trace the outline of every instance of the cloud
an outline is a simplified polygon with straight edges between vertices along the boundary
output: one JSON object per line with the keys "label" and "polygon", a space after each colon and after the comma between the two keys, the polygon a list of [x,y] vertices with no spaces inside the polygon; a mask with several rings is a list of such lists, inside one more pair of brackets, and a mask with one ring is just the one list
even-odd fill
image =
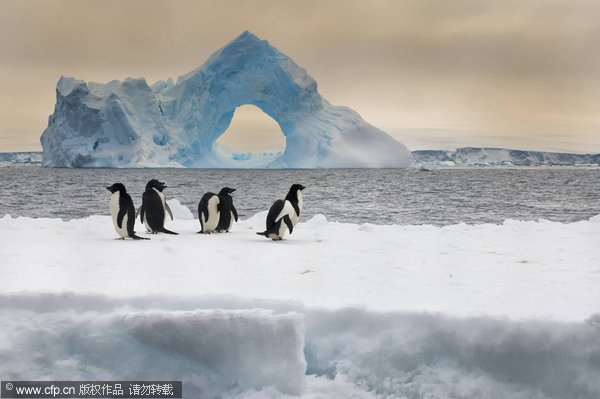
{"label": "cloud", "polygon": [[[353,107],[370,122],[387,130],[410,129],[443,129],[491,130],[507,137],[518,135],[552,147],[554,135],[562,135],[575,142],[585,139],[590,151],[600,151],[600,140],[592,138],[600,127],[600,119],[596,111],[600,90],[600,26],[597,22],[600,4],[592,0],[510,0],[506,1],[444,0],[291,2],[265,0],[248,2],[236,1],[61,1],[4,0],[0,4],[0,83],[4,89],[0,97],[0,138],[22,131],[23,143],[36,142],[53,107],[55,82],[61,74],[97,81],[143,76],[152,81],[182,74],[197,67],[213,52],[247,29],[267,40],[307,69],[319,83],[322,94],[332,102]],[[437,145],[433,138],[430,147]]]}

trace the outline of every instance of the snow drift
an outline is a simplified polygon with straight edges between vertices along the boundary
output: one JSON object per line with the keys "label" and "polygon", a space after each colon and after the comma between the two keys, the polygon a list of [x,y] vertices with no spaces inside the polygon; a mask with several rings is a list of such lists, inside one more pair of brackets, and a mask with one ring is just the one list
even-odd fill
{"label": "snow drift", "polygon": [[406,147],[384,132],[369,124],[350,108],[332,105],[319,94],[316,81],[292,60],[265,41],[248,32],[244,33],[215,53],[199,68],[178,78],[176,84],[171,80],[157,82],[150,87],[144,79],[129,79],[100,84],[63,77],[57,83],[55,109],[41,138],[44,166],[57,167],[152,167],[156,166],[187,167],[237,167],[234,154],[226,154],[214,141],[227,130],[237,107],[248,104],[255,105],[277,122],[286,138],[286,148],[281,156],[266,166],[311,168],[320,167],[407,167],[413,159]]}
{"label": "snow drift", "polygon": [[[67,380],[125,379],[134,380],[170,378],[186,380],[184,391],[187,397],[213,397],[226,391],[255,389],[270,386],[283,393],[298,395],[304,391],[306,365],[303,352],[304,342],[303,320],[299,315],[292,313],[275,315],[266,310],[227,310],[149,311],[118,309],[101,313],[85,311],[74,313],[56,309],[52,312],[32,314],[30,310],[24,309],[17,311],[13,308],[8,314],[11,320],[2,317],[2,345],[0,349],[0,374],[4,377]],[[4,308],[0,313],[4,316],[8,310]]]}
{"label": "snow drift", "polygon": [[[597,398],[600,393],[600,329],[593,324],[540,321],[513,321],[487,317],[453,318],[437,314],[378,312],[346,308],[324,311],[292,303],[225,297],[200,296],[183,298],[175,296],[149,296],[122,298],[76,294],[19,293],[0,295],[0,376],[13,379],[182,379],[185,398],[210,397],[237,398],[291,398],[294,394],[306,399],[389,398],[422,398],[455,399],[488,398],[544,399]],[[270,311],[255,308],[268,307]]]}

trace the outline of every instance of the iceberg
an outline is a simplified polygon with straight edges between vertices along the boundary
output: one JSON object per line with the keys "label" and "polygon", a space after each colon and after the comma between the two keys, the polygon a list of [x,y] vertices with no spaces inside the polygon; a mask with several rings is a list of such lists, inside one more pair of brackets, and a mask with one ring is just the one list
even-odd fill
{"label": "iceberg", "polygon": [[[412,163],[412,156],[405,146],[386,133],[363,120],[358,113],[347,107],[331,105],[318,91],[316,81],[290,58],[250,32],[245,32],[215,53],[199,68],[179,77],[176,82],[170,79],[149,85],[144,78],[115,80],[102,85],[62,76],[57,83],[55,109],[41,138],[44,167],[241,167],[234,156],[216,142],[229,126],[237,107],[244,105],[255,105],[277,122],[286,140],[285,152],[274,159],[262,157],[266,162],[263,167],[285,168],[382,167],[409,167]],[[261,162],[245,162],[254,168]]]}

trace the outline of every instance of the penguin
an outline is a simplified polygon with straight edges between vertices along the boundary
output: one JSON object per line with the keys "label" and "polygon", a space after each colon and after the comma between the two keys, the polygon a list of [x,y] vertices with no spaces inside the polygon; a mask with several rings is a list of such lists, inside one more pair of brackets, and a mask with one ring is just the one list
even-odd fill
{"label": "penguin", "polygon": [[109,207],[115,229],[121,240],[129,237],[133,239],[140,240],[148,239],[136,235],[134,230],[135,220],[135,208],[131,196],[127,193],[124,185],[120,183],[116,183],[106,188],[112,193]]}
{"label": "penguin", "polygon": [[302,191],[306,187],[299,184],[293,184],[284,200],[278,200],[273,203],[268,213],[266,221],[266,230],[263,232],[257,232],[258,235],[262,235],[273,240],[282,240],[287,229],[291,235],[296,224],[297,224],[303,205]]}
{"label": "penguin", "polygon": [[220,199],[218,195],[211,192],[207,192],[202,197],[198,205],[198,216],[201,226],[201,230],[197,233],[210,234],[216,231],[219,223],[221,213],[220,210]]}
{"label": "penguin", "polygon": [[140,218],[146,226],[148,231],[154,234],[160,232],[170,234],[179,234],[168,230],[164,227],[166,213],[168,212],[173,220],[172,213],[166,202],[162,191],[166,188],[165,184],[155,179],[152,179],[147,183],[145,191],[142,197],[142,205],[139,210]]}
{"label": "penguin", "polygon": [[[165,197],[163,193],[163,191],[166,187],[163,182],[156,181],[158,182],[157,186],[155,187],[158,191],[161,198],[161,202],[162,202],[165,213],[168,213],[171,219],[172,221],[173,219],[173,215],[171,210],[168,204],[165,199]],[[147,216],[146,218],[142,218],[143,223],[146,229],[147,234],[148,233],[152,233],[153,231],[150,227],[147,222]],[[137,218],[141,210],[141,206],[137,209],[135,217]],[[165,216],[165,221],[166,219],[166,214]]]}
{"label": "penguin", "polygon": [[233,204],[233,199],[231,195],[236,189],[232,188],[224,187],[217,195],[219,199],[218,209],[220,213],[220,216],[218,224],[216,228],[217,232],[229,232],[232,226],[234,221],[237,222],[238,218],[237,210]]}

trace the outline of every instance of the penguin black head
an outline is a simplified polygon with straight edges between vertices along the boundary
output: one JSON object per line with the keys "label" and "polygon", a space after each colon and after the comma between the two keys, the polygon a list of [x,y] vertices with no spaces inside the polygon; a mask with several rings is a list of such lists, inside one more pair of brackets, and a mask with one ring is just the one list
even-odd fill
{"label": "penguin black head", "polygon": [[298,191],[301,191],[306,187],[300,184],[293,184],[290,188],[290,189],[286,197],[286,200],[293,201],[298,201],[298,194],[297,196]]}
{"label": "penguin black head", "polygon": [[151,190],[152,188],[156,188],[157,190],[161,192],[167,187],[164,182],[161,182],[156,179],[149,180],[146,186],[146,190]]}
{"label": "penguin black head", "polygon": [[114,183],[114,184],[108,187],[105,187],[112,193],[114,193],[118,191],[124,193],[126,192],[126,190],[125,186],[121,183]]}
{"label": "penguin black head", "polygon": [[290,192],[294,192],[301,191],[306,188],[306,187],[300,184],[293,184],[290,188]]}
{"label": "penguin black head", "polygon": [[222,188],[218,195],[229,195],[235,191],[237,190],[234,188],[225,187],[223,188]]}

